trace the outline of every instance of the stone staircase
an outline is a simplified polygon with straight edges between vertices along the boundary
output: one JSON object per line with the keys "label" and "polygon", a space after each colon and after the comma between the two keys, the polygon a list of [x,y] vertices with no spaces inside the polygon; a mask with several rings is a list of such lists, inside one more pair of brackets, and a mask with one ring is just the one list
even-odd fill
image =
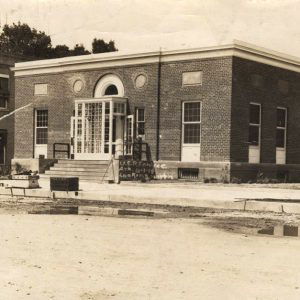
{"label": "stone staircase", "polygon": [[109,173],[110,173],[108,169],[109,165],[109,160],[57,160],[59,161],[53,165],[55,166],[50,167],[50,170],[46,170],[44,174],[40,174],[40,178],[61,177],[79,177],[80,180],[98,182],[108,182],[109,178]]}

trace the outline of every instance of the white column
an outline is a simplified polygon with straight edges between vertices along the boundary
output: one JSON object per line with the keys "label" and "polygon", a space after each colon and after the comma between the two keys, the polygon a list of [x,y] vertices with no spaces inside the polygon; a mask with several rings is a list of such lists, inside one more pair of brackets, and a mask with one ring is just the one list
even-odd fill
{"label": "white column", "polygon": [[112,144],[113,128],[113,102],[111,99],[110,104],[110,111],[109,128],[109,154],[111,158],[112,155]]}
{"label": "white column", "polygon": [[116,119],[116,158],[123,154],[123,124],[122,120],[120,116],[119,115]]}

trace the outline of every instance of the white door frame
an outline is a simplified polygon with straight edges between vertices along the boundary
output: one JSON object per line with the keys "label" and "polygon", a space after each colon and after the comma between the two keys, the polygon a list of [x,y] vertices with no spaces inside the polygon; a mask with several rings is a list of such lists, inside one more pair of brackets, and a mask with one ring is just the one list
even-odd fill
{"label": "white door frame", "polygon": [[[134,135],[134,115],[129,115],[125,117],[125,124],[124,129],[125,133],[124,136],[125,145],[124,150],[124,154],[128,155],[132,155],[132,150],[133,146],[132,144],[128,145],[128,141],[129,143],[133,143]],[[129,129],[128,127],[128,123],[130,123],[130,127]],[[130,129],[130,132],[129,130]]]}
{"label": "white door frame", "polygon": [[[259,106],[259,124],[253,124],[249,122],[249,126],[254,126],[258,127],[259,131],[258,144],[257,146],[253,145],[249,145],[248,154],[248,162],[251,163],[260,163],[261,142],[261,131],[262,113],[261,104],[259,103],[254,102],[250,102],[250,105],[254,105]],[[250,112],[250,109],[249,110]]]}
{"label": "white door frame", "polygon": [[[75,123],[74,142],[74,159],[89,160],[109,160],[113,156],[112,149],[113,141],[112,143],[113,133],[113,120],[114,116],[125,116],[126,112],[126,107],[127,99],[122,97],[115,96],[111,97],[105,97],[89,99],[79,99],[75,100]],[[94,145],[94,149],[98,149],[99,150],[92,153],[86,151],[86,140],[87,132],[89,124],[87,118],[85,110],[85,106],[92,103],[101,103],[101,136],[99,142],[100,144],[98,148]],[[119,103],[124,104],[123,112],[114,112],[115,107],[114,106],[115,103]],[[108,125],[109,130],[108,135],[108,140],[105,139],[105,128]],[[78,105],[81,104],[82,106],[81,116],[78,115]],[[78,124],[80,120],[81,124],[81,134],[82,135],[78,136],[79,130]],[[109,104],[109,114],[106,114],[105,107]],[[81,149],[78,149],[78,142],[81,142]],[[105,120],[108,119],[108,123],[105,124]],[[71,119],[71,127],[72,125],[72,120],[73,116]],[[107,154],[105,152],[108,147]]]}
{"label": "white door frame", "polygon": [[[285,127],[282,127],[276,126],[276,130],[279,129],[284,130],[284,147],[276,147],[276,164],[286,164],[286,151],[287,133],[287,108],[285,107],[277,107],[277,108],[285,111]],[[277,112],[277,110],[276,109],[276,114]]]}
{"label": "white door frame", "polygon": [[38,111],[47,111],[47,117],[48,115],[48,109],[44,109],[40,108],[42,109],[35,109],[34,114],[34,129],[35,127],[34,136],[34,158],[39,158],[40,155],[43,155],[45,159],[46,157],[47,159],[48,144],[37,144],[37,129],[40,128],[47,128],[47,132],[48,130],[48,120],[47,123],[47,127],[45,126],[41,126],[37,127],[37,115]]}
{"label": "white door frame", "polygon": [[[190,162],[198,162],[200,161],[201,153],[201,121],[202,109],[202,105],[201,101],[197,100],[193,100],[195,101],[186,101],[182,102],[182,112],[181,123],[182,121],[181,127],[182,131],[181,138],[182,139],[181,144],[181,161]],[[200,124],[200,143],[192,144],[188,143],[184,143],[184,125],[186,125],[187,124]],[[185,122],[184,119],[184,105],[187,103],[200,103],[200,121],[190,122]]]}

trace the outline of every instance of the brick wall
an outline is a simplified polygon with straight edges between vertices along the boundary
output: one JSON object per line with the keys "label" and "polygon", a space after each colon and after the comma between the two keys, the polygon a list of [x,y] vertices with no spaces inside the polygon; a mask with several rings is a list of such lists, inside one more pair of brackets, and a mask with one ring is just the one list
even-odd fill
{"label": "brick wall", "polygon": [[[96,84],[100,78],[107,74],[114,74],[119,76],[124,85],[125,91],[125,95],[129,100],[129,114],[134,114],[135,107],[145,107],[145,112],[146,130],[145,135],[153,156],[155,156],[156,146],[156,126],[157,96],[157,63],[151,65],[135,66],[88,71],[74,72],[67,72],[63,74],[54,74],[20,77],[16,77],[16,106],[21,107],[33,101],[33,108],[47,108],[49,114],[48,135],[49,133],[48,148],[48,157],[52,158],[52,146],[54,142],[70,143],[70,121],[74,108],[74,100],[77,98],[92,98]],[[20,158],[26,158],[33,157],[34,146],[33,139],[33,109],[31,107],[16,114],[16,133],[15,138],[16,144],[15,157]],[[34,83],[48,83],[48,96],[34,96]],[[137,90],[134,86],[134,78],[141,73],[147,73],[147,83],[145,87]],[[84,88],[80,93],[76,94],[72,89],[75,80],[79,78],[84,81]]]}
{"label": "brick wall", "polygon": [[[288,108],[287,147],[286,162],[290,164],[300,163],[300,141],[299,137],[300,127],[300,74],[295,72],[235,57],[233,59],[233,85],[231,129],[231,153],[230,157],[232,162],[248,162],[248,146],[249,108],[250,102],[256,102],[261,104],[262,115],[261,126],[261,163],[276,163],[276,109],[278,106]],[[255,87],[251,79],[252,74],[262,75],[263,83],[261,86]],[[278,80],[284,80],[289,82],[289,91],[286,93],[281,91],[278,86]]]}
{"label": "brick wall", "polygon": [[[67,72],[63,74],[54,74],[20,77],[16,77],[16,107],[21,107],[33,101],[33,106],[16,114],[16,133],[15,137],[16,145],[15,158],[28,158],[33,157],[33,108],[47,108],[49,112],[49,125],[48,158],[52,158],[52,146],[54,142],[70,142],[70,120],[74,107],[74,98],[91,98],[98,80],[103,76],[110,73],[118,75],[124,84],[125,95],[129,100],[129,113],[133,115],[135,107],[144,107],[146,124],[145,137],[150,146],[152,158],[156,160],[157,134],[157,88],[158,64],[147,64],[149,65],[129,66],[89,71],[73,72]],[[207,59],[174,63],[165,63],[161,64],[160,121],[159,160],[181,160],[181,127],[182,101],[200,100],[202,104],[201,161],[228,161],[230,156],[230,122],[231,86],[232,78],[231,74],[232,58],[225,58]],[[203,83],[199,86],[182,87],[182,74],[186,71],[203,71]],[[49,94],[45,96],[34,96],[34,83],[48,83]],[[146,73],[148,82],[144,88],[138,90],[134,86],[134,78],[141,73]],[[72,88],[74,81],[80,77],[83,81],[85,86],[81,93],[75,94]]]}
{"label": "brick wall", "polygon": [[[174,63],[166,63],[162,65],[161,76],[161,101],[160,124],[160,159],[165,160],[181,160],[181,125],[182,101],[198,100],[202,102],[201,149],[201,161],[229,161],[230,153],[230,118],[231,112],[230,107],[231,103],[232,61],[232,57],[226,57],[222,58],[207,59]],[[188,71],[203,71],[203,80],[202,85],[188,86],[182,87],[182,73]]]}
{"label": "brick wall", "polygon": [[[9,97],[7,105],[7,109],[0,109],[0,118],[9,113],[9,112],[14,110],[14,81],[13,72],[9,70],[14,64],[14,63],[17,58],[11,57],[6,55],[0,54],[0,73],[9,75]],[[14,117],[13,115],[0,120],[0,129],[6,131],[7,133],[6,149],[5,162],[8,165],[13,157],[14,149]]]}

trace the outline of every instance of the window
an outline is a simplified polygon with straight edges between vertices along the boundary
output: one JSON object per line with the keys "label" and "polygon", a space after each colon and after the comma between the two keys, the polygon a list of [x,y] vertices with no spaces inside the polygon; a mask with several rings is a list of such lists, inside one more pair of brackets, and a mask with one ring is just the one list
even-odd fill
{"label": "window", "polygon": [[119,114],[117,113],[121,114],[124,114],[125,112],[125,104],[123,103],[119,103],[115,102],[114,105],[114,113]]}
{"label": "window", "polygon": [[9,89],[9,76],[5,74],[0,74],[0,92],[1,94],[6,93],[4,94],[8,93]]}
{"label": "window", "polygon": [[48,110],[37,110],[36,113],[36,144],[47,144],[48,142]]}
{"label": "window", "polygon": [[8,98],[8,97],[0,95],[0,109],[5,109],[7,108]]}
{"label": "window", "polygon": [[184,72],[182,75],[182,86],[197,85],[201,85],[202,83],[202,72],[200,71],[194,71],[192,72]]}
{"label": "window", "polygon": [[285,148],[286,146],[286,136],[287,118],[287,112],[286,108],[277,108],[277,115],[276,134],[276,147],[279,148]]}
{"label": "window", "polygon": [[104,96],[105,95],[118,95],[118,90],[116,86],[114,85],[109,85],[105,90]]}
{"label": "window", "polygon": [[260,142],[260,137],[261,117],[261,108],[260,104],[251,103],[250,106],[249,126],[249,144],[253,146],[259,146]]}
{"label": "window", "polygon": [[143,108],[137,108],[136,111],[136,136],[139,137],[144,137],[145,133],[145,109]]}
{"label": "window", "polygon": [[183,105],[183,142],[185,144],[200,144],[201,124],[201,103],[199,102],[184,102]]}
{"label": "window", "polygon": [[34,87],[34,95],[47,95],[48,93],[48,85],[46,84],[35,84]]}

